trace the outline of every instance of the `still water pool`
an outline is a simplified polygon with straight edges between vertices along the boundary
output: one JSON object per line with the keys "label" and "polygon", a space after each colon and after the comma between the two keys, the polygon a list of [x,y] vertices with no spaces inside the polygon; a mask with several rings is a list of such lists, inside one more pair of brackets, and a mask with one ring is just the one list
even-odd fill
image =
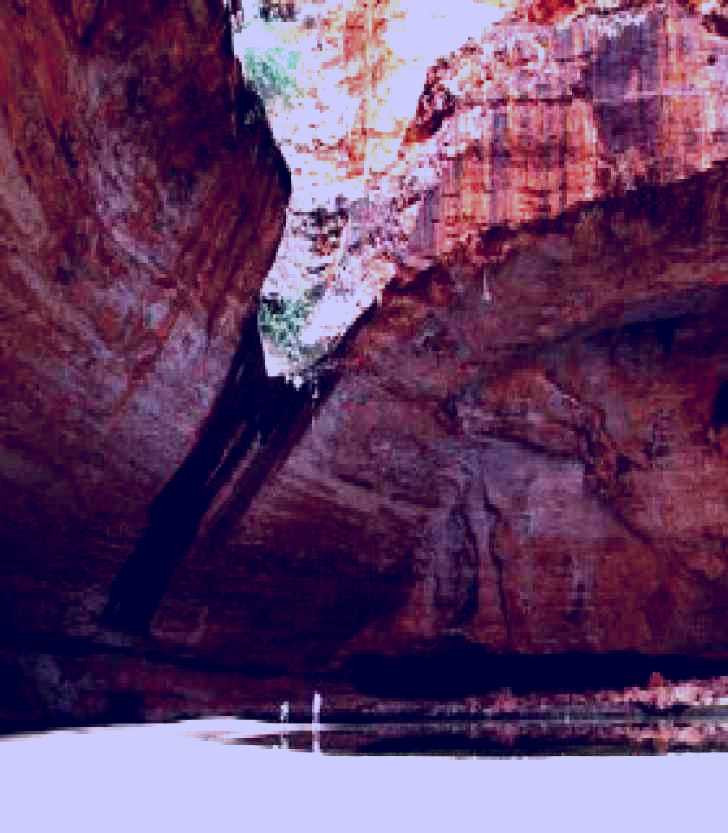
{"label": "still water pool", "polygon": [[412,755],[491,758],[612,755],[617,756],[651,755],[681,752],[728,752],[728,721],[705,720],[568,719],[555,721],[524,720],[516,721],[444,721],[323,726],[317,729],[306,726],[280,727],[278,731],[240,738],[228,736],[209,737],[223,742],[297,751],[345,755]]}

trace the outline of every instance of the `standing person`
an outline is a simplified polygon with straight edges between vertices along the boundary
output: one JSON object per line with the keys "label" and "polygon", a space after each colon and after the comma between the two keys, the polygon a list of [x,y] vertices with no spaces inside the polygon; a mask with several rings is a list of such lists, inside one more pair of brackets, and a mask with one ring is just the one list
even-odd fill
{"label": "standing person", "polygon": [[315,691],[313,696],[312,709],[312,724],[319,724],[322,705],[322,698],[321,694],[317,691]]}
{"label": "standing person", "polygon": [[290,705],[288,700],[281,702],[280,709],[280,723],[286,723],[289,721],[290,709]]}

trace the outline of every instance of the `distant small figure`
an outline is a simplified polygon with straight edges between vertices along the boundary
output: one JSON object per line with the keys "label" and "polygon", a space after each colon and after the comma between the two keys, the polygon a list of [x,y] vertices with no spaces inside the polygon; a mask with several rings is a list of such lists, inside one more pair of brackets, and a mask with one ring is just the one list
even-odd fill
{"label": "distant small figure", "polygon": [[280,709],[280,723],[286,723],[289,721],[290,709],[290,705],[288,700],[281,702]]}
{"label": "distant small figure", "polygon": [[312,723],[317,724],[320,722],[320,717],[322,705],[322,698],[321,694],[317,691],[315,691],[313,696],[312,707]]}
{"label": "distant small figure", "polygon": [[662,674],[657,671],[653,671],[650,676],[647,684],[649,689],[653,689],[662,687],[666,685],[666,681]]}
{"label": "distant small figure", "polygon": [[488,281],[489,275],[487,267],[484,266],[482,276],[482,298],[483,302],[488,304],[492,303],[493,299],[492,293],[489,288]]}

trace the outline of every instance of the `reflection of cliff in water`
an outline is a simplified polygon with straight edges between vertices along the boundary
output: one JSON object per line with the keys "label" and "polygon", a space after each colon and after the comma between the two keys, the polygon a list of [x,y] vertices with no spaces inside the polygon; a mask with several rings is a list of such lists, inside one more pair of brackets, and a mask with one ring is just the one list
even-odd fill
{"label": "reflection of cliff in water", "polygon": [[682,752],[728,752],[728,722],[708,720],[605,721],[571,720],[548,722],[534,721],[498,721],[471,722],[453,721],[401,724],[374,724],[359,726],[334,726],[320,732],[296,731],[223,741],[297,751],[319,751],[330,754],[386,755],[432,755],[490,757],[543,757],[577,755],[649,755]]}

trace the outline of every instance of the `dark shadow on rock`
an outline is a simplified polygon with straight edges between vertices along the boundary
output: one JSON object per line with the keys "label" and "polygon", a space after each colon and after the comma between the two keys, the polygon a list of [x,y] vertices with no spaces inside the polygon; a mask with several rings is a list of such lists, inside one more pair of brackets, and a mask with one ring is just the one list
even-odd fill
{"label": "dark shadow on rock", "polygon": [[[175,570],[196,539],[202,523],[223,488],[234,480],[232,492],[214,511],[204,545],[209,548],[224,540],[227,530],[243,515],[266,480],[288,457],[309,425],[315,412],[328,400],[343,370],[343,363],[351,343],[376,313],[371,308],[361,316],[329,356],[325,356],[308,374],[308,381],[297,389],[283,378],[267,376],[257,320],[257,311],[249,317],[244,326],[239,345],[226,379],[196,444],[176,473],[155,499],[149,511],[149,524],[137,547],[114,579],[101,620],[102,627],[130,634],[147,635],[153,618]],[[318,396],[311,396],[315,384]]]}
{"label": "dark shadow on rock", "polygon": [[225,382],[196,444],[176,473],[156,498],[150,509],[148,527],[136,548],[115,579],[101,623],[113,629],[134,633],[146,633],[175,569],[194,541],[201,523],[212,503],[239,465],[245,465],[245,473],[237,485],[240,512],[250,502],[275,463],[291,449],[287,441],[295,422],[310,420],[313,410],[310,392],[306,387],[297,390],[282,378],[267,378],[255,313],[246,322],[239,345]]}
{"label": "dark shadow on rock", "polygon": [[583,652],[566,652],[536,655],[520,654],[495,654],[482,647],[453,638],[425,652],[393,657],[364,654],[352,657],[346,670],[354,686],[362,693],[383,697],[406,698],[449,698],[509,688],[516,693],[549,692],[583,692],[646,685],[652,672],[658,671],[669,680],[708,678],[728,673],[728,660],[713,660],[682,655],[651,655],[623,651],[596,654]]}

